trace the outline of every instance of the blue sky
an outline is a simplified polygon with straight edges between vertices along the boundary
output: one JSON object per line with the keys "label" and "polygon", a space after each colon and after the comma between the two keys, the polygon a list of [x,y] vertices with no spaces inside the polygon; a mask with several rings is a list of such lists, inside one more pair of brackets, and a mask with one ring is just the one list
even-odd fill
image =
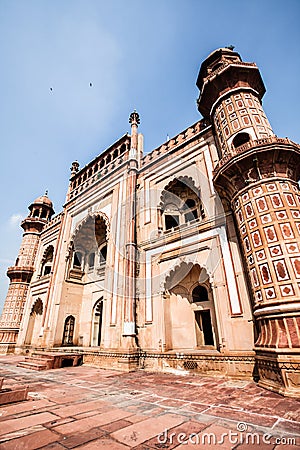
{"label": "blue sky", "polygon": [[112,0],[108,2],[104,0],[38,0],[0,0],[0,56],[1,60],[0,83],[1,214],[0,227],[0,309],[5,299],[8,282],[5,272],[16,258],[22,235],[19,225],[21,218],[27,216],[27,206],[48,188],[56,212],[60,211],[65,198],[71,162],[76,159],[84,165],[130,129],[127,117],[135,107],[141,116],[140,130],[145,136],[145,151],[150,151],[165,141],[167,135],[172,136],[200,118],[196,105],[198,91],[195,84],[200,64],[210,52],[216,48],[233,44],[246,62],[256,62],[260,68],[267,90],[264,101],[264,107],[276,134],[300,142],[299,115],[300,94],[299,85],[300,4],[298,0],[207,1],[201,0]]}

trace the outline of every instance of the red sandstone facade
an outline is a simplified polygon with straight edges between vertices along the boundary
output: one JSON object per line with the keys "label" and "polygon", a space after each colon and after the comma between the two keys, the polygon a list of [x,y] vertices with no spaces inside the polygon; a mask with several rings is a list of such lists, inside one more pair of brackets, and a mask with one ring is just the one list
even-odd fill
{"label": "red sandstone facade", "polygon": [[11,281],[0,323],[1,351],[33,351],[37,349],[65,349],[83,353],[84,363],[118,368],[211,373],[219,373],[240,377],[257,375],[261,385],[286,395],[299,395],[300,391],[300,195],[298,182],[300,177],[300,147],[292,141],[275,136],[262,107],[262,100],[265,90],[257,65],[244,62],[231,48],[221,48],[212,53],[202,64],[197,82],[200,93],[197,107],[204,118],[147,155],[143,155],[143,139],[138,133],[139,117],[135,111],[130,116],[131,131],[80,170],[77,161],[72,164],[70,183],[63,212],[53,217],[52,204],[46,195],[38,199],[30,206],[30,215],[23,221],[24,237],[16,264],[7,271]]}

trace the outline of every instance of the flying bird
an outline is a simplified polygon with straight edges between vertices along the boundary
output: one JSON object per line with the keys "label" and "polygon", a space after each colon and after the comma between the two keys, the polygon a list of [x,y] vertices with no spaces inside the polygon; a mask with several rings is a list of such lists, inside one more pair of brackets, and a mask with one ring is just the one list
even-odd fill
{"label": "flying bird", "polygon": [[92,83],[90,81],[89,86],[92,87]]}

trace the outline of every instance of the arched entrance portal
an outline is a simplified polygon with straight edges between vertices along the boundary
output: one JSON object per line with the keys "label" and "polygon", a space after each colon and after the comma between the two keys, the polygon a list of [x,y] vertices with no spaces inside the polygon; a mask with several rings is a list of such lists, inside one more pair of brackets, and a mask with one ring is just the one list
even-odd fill
{"label": "arched entrance portal", "polygon": [[71,315],[66,318],[64,326],[63,338],[62,345],[73,345],[74,333],[75,324],[75,320],[74,316],[71,316]]}
{"label": "arched entrance portal", "polygon": [[205,269],[196,264],[184,264],[173,270],[167,278],[165,286],[166,292],[164,307],[165,339],[167,350],[179,350],[196,349],[209,350],[216,349],[218,341],[217,334],[217,328],[213,296],[209,278]]}
{"label": "arched entrance portal", "polygon": [[94,306],[93,310],[92,327],[92,335],[91,346],[100,346],[101,344],[101,336],[103,308],[103,298],[101,297],[96,303]]}
{"label": "arched entrance portal", "polygon": [[43,304],[41,299],[37,299],[33,305],[31,311],[28,324],[26,336],[25,340],[25,344],[30,345],[37,344],[38,338],[40,334],[42,324]]}

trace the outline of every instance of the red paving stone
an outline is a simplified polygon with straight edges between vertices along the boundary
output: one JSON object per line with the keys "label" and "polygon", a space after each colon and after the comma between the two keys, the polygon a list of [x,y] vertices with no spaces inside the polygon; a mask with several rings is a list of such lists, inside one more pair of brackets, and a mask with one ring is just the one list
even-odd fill
{"label": "red paving stone", "polygon": [[75,448],[76,447],[80,445],[86,444],[86,443],[94,440],[104,436],[106,433],[102,430],[98,428],[94,428],[92,429],[91,429],[86,432],[75,433],[74,435],[67,437],[63,437],[61,443],[62,441],[63,446],[69,449]]}
{"label": "red paving stone", "polygon": [[134,424],[116,432],[112,433],[112,437],[118,441],[130,447],[134,447],[158,435],[168,429],[172,428],[181,424],[186,420],[183,416],[167,414],[156,418],[150,418],[145,420],[145,421]]}
{"label": "red paving stone", "polygon": [[49,401],[50,400],[41,399],[43,400],[35,400],[37,401],[30,400],[24,403],[24,402],[19,403],[8,406],[0,406],[0,420],[6,420],[7,417],[13,415],[24,412],[28,412],[30,411],[35,412],[43,408],[52,407],[50,406],[55,404],[54,403]]}
{"label": "red paving stone", "polygon": [[106,405],[108,404],[101,400],[98,401],[94,401],[82,403],[71,404],[70,406],[64,407],[57,409],[55,409],[55,414],[61,417],[76,416],[82,413],[85,413],[89,411],[100,409]]}
{"label": "red paving stone", "polygon": [[[199,449],[204,449],[213,448],[227,450],[232,450],[235,446],[227,440],[228,429],[224,427],[216,425],[211,425],[195,436],[189,436],[188,443],[183,443],[177,446],[176,449],[186,449],[190,450]],[[173,438],[173,440],[178,442],[182,441],[184,437],[177,434]]]}
{"label": "red paving stone", "polygon": [[[179,445],[180,440],[184,440],[188,442],[189,437],[200,432],[208,426],[208,424],[190,421],[176,427],[168,430],[167,433],[159,434],[149,440],[138,446],[134,447],[134,450],[145,450],[148,448],[164,448],[173,449]],[[176,437],[180,436],[179,443]]]}
{"label": "red paving stone", "polygon": [[11,450],[32,450],[37,449],[42,447],[42,448],[51,443],[56,442],[58,438],[57,434],[52,432],[49,430],[44,430],[35,433],[5,442],[5,444],[0,445],[0,449]]}
{"label": "red paving stone", "polygon": [[[300,449],[300,402],[262,389],[251,381],[239,381],[196,375],[179,376],[170,374],[140,372],[136,373],[123,373],[85,366],[60,369],[42,372],[36,372],[16,367],[16,362],[23,358],[12,356],[0,356],[0,373],[10,385],[29,385],[30,400],[0,407],[0,450],[13,449],[32,450],[39,448],[50,450],[59,450],[69,448],[92,450],[107,449],[124,450],[130,448],[137,450],[148,450],[164,448],[173,449],[216,448],[242,450],[252,449],[263,450]],[[289,445],[286,440],[280,445],[273,440],[270,444],[263,443],[233,444],[224,439],[224,443],[218,442],[223,433],[236,432],[238,422],[246,422],[249,432],[258,433],[262,440],[263,433],[269,433],[273,437],[297,437],[297,445]],[[216,445],[196,445],[190,442],[183,444],[178,441],[166,444],[157,443],[158,435],[167,428],[177,436],[183,433],[187,435],[197,433],[199,440],[204,433],[216,433]]]}
{"label": "red paving stone", "polygon": [[227,408],[212,407],[204,412],[207,413],[205,414],[220,417],[224,417],[227,419],[232,419],[238,422],[244,422],[250,424],[258,425],[264,427],[273,427],[275,423],[279,420],[275,417],[262,415],[261,414],[249,413],[238,410],[231,409]]}
{"label": "red paving stone", "polygon": [[129,426],[133,424],[127,420],[119,420],[102,426],[101,427],[103,430],[109,433],[120,430],[121,429]]}
{"label": "red paving stone", "polygon": [[54,428],[55,431],[61,434],[66,435],[78,432],[85,431],[95,427],[99,427],[106,424],[119,420],[131,415],[132,413],[116,409],[115,409],[107,413],[99,414],[86,418],[74,421],[64,425],[59,426]]}
{"label": "red paving stone", "polygon": [[40,413],[29,415],[26,417],[22,417],[22,419],[11,419],[0,423],[0,435],[9,433],[29,427],[36,425],[39,425],[58,419],[58,417],[51,413],[46,412]]}
{"label": "red paving stone", "polygon": [[77,449],[88,450],[101,450],[109,448],[111,450],[128,450],[130,447],[127,446],[116,442],[110,439],[111,438],[106,438],[104,439],[99,439],[85,445],[77,447]]}

